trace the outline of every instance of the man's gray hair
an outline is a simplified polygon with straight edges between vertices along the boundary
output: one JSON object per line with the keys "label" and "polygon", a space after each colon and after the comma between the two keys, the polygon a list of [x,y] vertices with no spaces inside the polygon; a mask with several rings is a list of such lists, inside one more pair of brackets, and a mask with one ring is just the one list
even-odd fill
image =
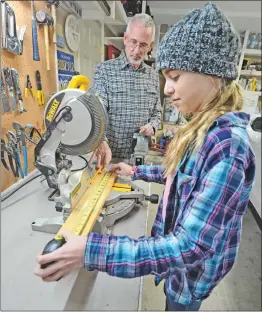
{"label": "man's gray hair", "polygon": [[137,14],[133,17],[131,19],[128,23],[126,30],[126,32],[127,34],[130,30],[131,24],[136,23],[142,25],[146,28],[152,28],[152,41],[154,41],[155,37],[155,24],[153,20],[150,15],[142,13],[138,14]]}

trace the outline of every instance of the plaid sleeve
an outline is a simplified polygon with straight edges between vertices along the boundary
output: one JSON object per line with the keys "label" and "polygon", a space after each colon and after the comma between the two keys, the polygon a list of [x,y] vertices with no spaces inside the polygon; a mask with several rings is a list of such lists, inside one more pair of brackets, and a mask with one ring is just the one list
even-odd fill
{"label": "plaid sleeve", "polygon": [[148,182],[154,182],[162,184],[165,184],[166,179],[164,176],[164,167],[155,165],[156,166],[152,166],[140,165],[142,166],[137,166],[132,179],[135,180],[142,180]]}
{"label": "plaid sleeve", "polygon": [[149,119],[149,124],[155,129],[155,133],[157,131],[161,122],[161,113],[162,113],[160,97],[160,88],[159,83],[158,76],[156,76],[156,85],[157,95],[151,115]]}
{"label": "plaid sleeve", "polygon": [[[241,200],[240,195],[246,187],[245,182],[245,173],[243,167],[234,159],[222,160],[217,164],[204,176],[191,195],[191,199],[188,203],[190,206],[189,213],[183,217],[182,221],[176,229],[175,233],[171,233],[165,236],[151,237],[141,237],[137,240],[124,236],[118,236],[102,235],[95,233],[90,233],[86,245],[84,264],[86,269],[93,270],[95,269],[106,272],[110,275],[126,278],[132,278],[141,276],[151,274],[164,278],[168,276],[174,267],[184,271],[190,268],[199,266],[205,259],[214,253],[215,249],[219,248],[219,252],[221,252],[222,236],[230,232],[233,223],[232,219],[238,217],[239,211],[235,211],[236,201]],[[230,251],[223,251],[225,257],[230,257]],[[212,268],[208,273],[213,274]]]}
{"label": "plaid sleeve", "polygon": [[108,98],[106,86],[107,86],[106,78],[104,72],[103,67],[103,63],[101,63],[96,66],[96,67],[93,78],[93,85],[92,90],[97,93],[106,107],[108,108]]}
{"label": "plaid sleeve", "polygon": [[[92,89],[96,94],[97,92],[99,96],[105,106],[106,106],[107,109],[107,111],[109,106],[108,101],[108,97],[106,87],[106,79],[103,70],[103,63],[101,63],[96,66],[96,67],[93,78],[93,85]],[[108,140],[105,133],[104,137],[103,135],[103,140],[107,141],[108,143]]]}

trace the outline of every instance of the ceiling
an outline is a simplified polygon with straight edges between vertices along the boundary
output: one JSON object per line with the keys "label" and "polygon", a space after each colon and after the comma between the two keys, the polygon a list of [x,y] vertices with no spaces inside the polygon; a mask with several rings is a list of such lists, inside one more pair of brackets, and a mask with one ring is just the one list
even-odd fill
{"label": "ceiling", "polygon": [[[231,21],[237,30],[240,31],[248,30],[257,32],[261,32],[261,1],[210,1],[217,5]],[[147,1],[147,3],[150,7],[151,12],[157,25],[161,24],[165,24],[172,25],[177,22],[186,14],[191,10],[195,8],[203,8],[207,1]]]}
{"label": "ceiling", "polygon": [[[231,21],[235,27],[239,32],[247,30],[257,32],[261,32],[261,1],[210,1],[218,6]],[[170,26],[177,22],[191,10],[195,8],[203,8],[207,1],[158,1],[154,0],[152,1],[147,1],[147,3],[150,7],[151,14],[153,15],[156,25],[167,24]],[[84,1],[76,1],[84,11],[95,18],[96,14],[94,13],[100,8],[96,1]],[[123,32],[125,27],[118,24],[111,27],[114,30],[115,34]],[[114,1],[106,1],[110,4]],[[100,18],[98,14],[97,19]],[[101,15],[101,8],[100,13]]]}

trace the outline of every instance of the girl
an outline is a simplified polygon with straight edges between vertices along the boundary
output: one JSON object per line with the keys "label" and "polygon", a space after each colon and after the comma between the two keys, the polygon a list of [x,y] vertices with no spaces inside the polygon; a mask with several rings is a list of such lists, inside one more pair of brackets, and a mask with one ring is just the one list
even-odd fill
{"label": "girl", "polygon": [[35,274],[45,281],[54,281],[70,273],[74,268],[83,266],[89,270],[99,270],[118,277],[131,278],[152,274],[156,276],[156,284],[165,279],[166,311],[199,310],[202,301],[209,296],[214,288],[231,269],[235,262],[240,241],[242,224],[255,174],[255,162],[246,131],[249,116],[241,111],[243,99],[240,88],[234,81],[237,77],[237,69],[240,45],[239,38],[226,18],[214,4],[207,4],[202,10],[198,9],[192,11],[170,29],[160,44],[156,65],[166,79],[165,92],[181,113],[193,113],[193,119],[180,129],[169,146],[164,162],[164,166],[140,166],[135,168],[122,163],[112,166],[112,170],[121,175],[132,175],[134,179],[165,183],[165,191],[159,206],[151,237],[142,237],[137,240],[124,236],[112,236],[90,233],[87,238],[77,237],[67,233],[64,235],[67,241],[65,245],[53,253],[38,257],[38,264],[57,261],[45,269],[37,268]]}

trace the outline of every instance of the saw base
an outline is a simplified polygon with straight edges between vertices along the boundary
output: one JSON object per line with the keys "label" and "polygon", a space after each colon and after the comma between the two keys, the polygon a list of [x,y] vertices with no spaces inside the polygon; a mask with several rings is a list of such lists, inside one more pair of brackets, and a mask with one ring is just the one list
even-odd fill
{"label": "saw base", "polygon": [[[120,219],[126,215],[132,210],[136,203],[135,199],[129,199],[125,200],[121,200],[118,202],[107,207],[100,217],[96,223],[92,231],[97,233],[104,234],[115,224],[116,220]],[[32,224],[32,230],[47,233],[53,234],[57,234],[64,223],[64,219],[62,215],[57,217],[45,218],[37,218]]]}
{"label": "saw base", "polygon": [[[32,230],[35,231],[47,233],[52,234],[57,234],[64,223],[63,216],[58,216],[60,217],[43,218],[39,218],[32,222]],[[96,223],[92,231],[101,234],[109,234],[109,228],[108,230],[103,219],[105,218],[101,217],[100,217],[98,221]]]}
{"label": "saw base", "polygon": [[125,200],[120,200],[118,203],[114,204],[111,205],[106,208],[105,219],[104,218],[105,226],[108,228],[112,227],[115,224],[116,220],[117,220],[123,217],[129,213],[132,210],[136,203],[136,200],[132,199],[129,199]]}
{"label": "saw base", "polygon": [[57,216],[59,217],[43,218],[38,218],[33,222],[32,223],[32,230],[46,233],[55,234],[58,232],[64,223],[63,216]]}

